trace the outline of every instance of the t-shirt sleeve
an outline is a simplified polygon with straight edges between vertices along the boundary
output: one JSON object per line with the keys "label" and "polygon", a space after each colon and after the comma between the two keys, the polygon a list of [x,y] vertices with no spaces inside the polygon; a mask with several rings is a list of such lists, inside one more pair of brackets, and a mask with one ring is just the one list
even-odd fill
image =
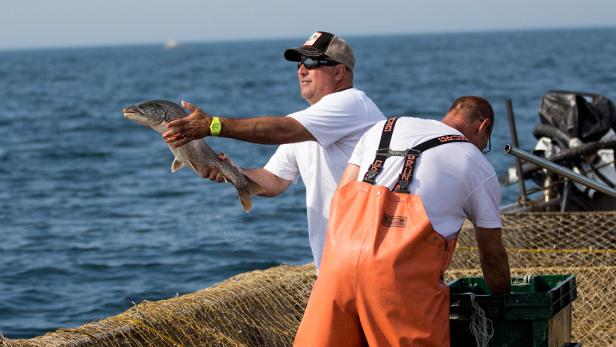
{"label": "t-shirt sleeve", "polygon": [[283,144],[278,147],[276,151],[272,156],[264,167],[264,168],[280,178],[296,183],[300,175],[299,170],[295,156],[295,152],[293,149],[293,144]]}
{"label": "t-shirt sleeve", "polygon": [[500,208],[501,196],[500,187],[496,175],[492,175],[487,179],[472,192],[467,199],[465,205],[465,209],[469,219],[472,221],[475,226],[486,228],[502,228],[502,223],[500,213]]}
{"label": "t-shirt sleeve", "polygon": [[354,100],[354,96],[340,96],[331,94],[324,97],[317,103],[303,110],[288,115],[302,124],[314,137],[321,146],[326,147],[334,143],[344,137],[355,132],[360,128],[365,126],[366,110],[366,105],[360,100]]}
{"label": "t-shirt sleeve", "polygon": [[369,133],[369,131],[362,135],[362,136],[355,146],[352,154],[348,162],[349,164],[353,164],[359,166],[361,166],[367,134]]}

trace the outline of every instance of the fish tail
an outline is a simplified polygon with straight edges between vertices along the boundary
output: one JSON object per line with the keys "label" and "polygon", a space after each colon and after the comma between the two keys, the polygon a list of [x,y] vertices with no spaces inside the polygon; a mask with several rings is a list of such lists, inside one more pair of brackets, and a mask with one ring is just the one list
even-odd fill
{"label": "fish tail", "polygon": [[252,208],[252,196],[249,192],[248,190],[242,190],[238,189],[238,193],[239,199],[245,211],[249,213]]}
{"label": "fish tail", "polygon": [[240,201],[245,211],[248,212],[252,209],[252,196],[257,195],[263,193],[265,189],[255,182],[247,177],[248,182],[247,186],[242,189],[238,188],[237,190]]}

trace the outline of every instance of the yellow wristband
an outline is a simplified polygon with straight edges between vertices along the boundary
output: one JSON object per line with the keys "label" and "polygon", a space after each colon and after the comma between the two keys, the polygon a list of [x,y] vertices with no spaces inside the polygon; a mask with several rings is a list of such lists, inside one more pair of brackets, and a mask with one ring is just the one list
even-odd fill
{"label": "yellow wristband", "polygon": [[220,121],[219,117],[213,116],[210,125],[210,132],[211,136],[219,136],[220,133],[222,129],[222,125]]}

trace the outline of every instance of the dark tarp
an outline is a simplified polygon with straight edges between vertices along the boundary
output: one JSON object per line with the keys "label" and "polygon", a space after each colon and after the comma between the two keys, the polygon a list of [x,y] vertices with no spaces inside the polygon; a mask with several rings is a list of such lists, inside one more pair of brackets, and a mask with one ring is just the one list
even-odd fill
{"label": "dark tarp", "polygon": [[584,142],[592,142],[600,140],[611,128],[616,132],[616,110],[612,101],[602,95],[575,92],[561,91],[549,91],[542,97],[539,107],[539,114],[542,123],[553,126],[570,135],[578,138]]}

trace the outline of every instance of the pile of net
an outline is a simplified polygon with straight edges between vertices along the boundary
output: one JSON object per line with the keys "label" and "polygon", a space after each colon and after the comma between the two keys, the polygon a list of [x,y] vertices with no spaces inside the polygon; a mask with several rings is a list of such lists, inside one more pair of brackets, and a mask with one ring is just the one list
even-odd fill
{"label": "pile of net", "polygon": [[[574,274],[576,278],[578,298],[572,303],[572,341],[581,342],[583,346],[616,346],[616,212],[603,212],[598,213],[527,213],[503,215],[503,239],[509,258],[512,274],[518,276],[549,274]],[[482,276],[479,267],[479,259],[472,227],[466,225],[461,233],[454,258],[446,275],[447,280],[471,276]]]}
{"label": "pile of net", "polygon": [[[6,340],[0,334],[0,345],[9,346],[290,346],[302,316],[315,277],[314,266],[281,266],[263,271],[256,271],[235,276],[222,283],[197,292],[166,300],[140,303],[122,314],[73,329],[60,329],[42,336],[26,340]],[[513,275],[576,274],[578,297],[573,303],[573,317],[572,338],[586,346],[610,346],[616,343],[616,213],[590,213],[544,214],[535,213],[504,215],[504,242],[508,250]],[[446,276],[448,280],[481,274],[472,227],[465,226],[461,234],[454,259]]]}

